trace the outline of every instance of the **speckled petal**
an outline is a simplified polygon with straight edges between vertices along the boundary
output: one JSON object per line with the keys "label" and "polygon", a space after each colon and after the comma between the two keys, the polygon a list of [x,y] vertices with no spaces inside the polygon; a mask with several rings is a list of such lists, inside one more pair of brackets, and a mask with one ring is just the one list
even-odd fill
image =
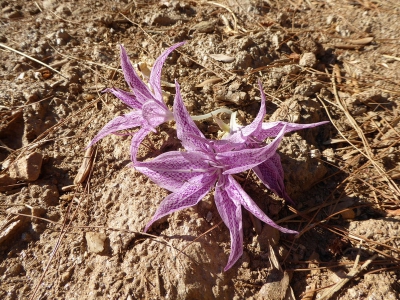
{"label": "speckled petal", "polygon": [[279,154],[275,153],[273,156],[264,162],[253,168],[253,170],[261,181],[265,184],[265,186],[279,196],[283,198],[292,204],[294,204],[294,202],[289,196],[286,191],[284,184],[284,175]]}
{"label": "speckled petal", "polygon": [[128,129],[140,126],[142,125],[143,121],[142,117],[140,112],[136,111],[134,111],[124,115],[116,117],[104,126],[93,139],[89,144],[87,147],[91,146],[98,141],[108,135],[114,133],[121,130]]}
{"label": "speckled petal", "polygon": [[243,237],[242,220],[242,216],[241,205],[234,202],[227,192],[227,187],[222,183],[218,182],[218,183],[215,189],[215,193],[214,197],[216,206],[221,218],[230,231],[231,245],[231,249],[227,264],[224,269],[225,272],[232,267],[243,254]]}
{"label": "speckled petal", "polygon": [[228,182],[225,188],[230,198],[235,199],[240,202],[242,206],[260,220],[284,233],[296,234],[299,232],[285,228],[278,225],[265,214],[242,188],[235,180],[231,175],[228,175]]}
{"label": "speckled petal", "polygon": [[154,91],[155,99],[160,102],[164,104],[162,95],[161,84],[161,76],[163,64],[164,64],[166,59],[170,53],[180,46],[186,43],[184,42],[180,42],[170,47],[159,56],[156,60],[151,71],[149,82]]}
{"label": "speckled petal", "polygon": [[154,98],[154,97],[147,86],[140,78],[135,71],[123,46],[121,44],[120,48],[121,52],[121,65],[125,79],[132,91],[134,92],[137,99],[142,104],[147,101]]}
{"label": "speckled petal", "polygon": [[143,119],[145,119],[146,120],[148,125],[154,129],[154,128],[167,121],[169,121],[173,119],[173,114],[167,109],[162,106],[157,102],[153,101],[149,101],[145,103],[144,102],[142,109],[142,113]]}
{"label": "speckled petal", "polygon": [[[264,117],[266,113],[265,104],[265,96],[261,98],[261,104],[260,109],[255,119],[248,125],[243,127],[239,127],[236,132],[226,138],[228,140],[234,143],[247,142],[248,138],[252,135],[256,136],[258,134],[262,127]],[[261,95],[263,95],[262,86],[260,79],[258,82],[260,90],[261,90]]]}
{"label": "speckled petal", "polygon": [[284,126],[286,126],[285,133],[289,133],[295,131],[303,129],[312,128],[325,124],[330,123],[329,121],[325,121],[314,123],[309,124],[305,124],[289,123],[281,121],[277,121],[275,122],[263,123],[262,128],[259,132],[255,137],[259,140],[264,140],[269,137],[275,137],[281,131]]}
{"label": "speckled petal", "polygon": [[147,135],[151,132],[152,128],[145,126],[143,127],[142,127],[133,135],[130,148],[131,159],[134,164],[137,162],[136,158],[139,147],[142,142]]}
{"label": "speckled petal", "polygon": [[221,153],[218,153],[216,156],[217,160],[222,164],[226,166],[223,174],[234,174],[239,173],[252,168],[258,165],[271,157],[276,152],[283,137],[284,132],[285,128],[282,128],[281,132],[278,135],[270,144],[261,148],[245,149],[237,151],[233,151]]}
{"label": "speckled petal", "polygon": [[181,141],[186,150],[205,150],[204,145],[200,139],[192,139],[191,136],[196,136],[204,138],[204,136],[191,118],[189,114],[184,105],[180,92],[180,87],[177,81],[176,84],[176,92],[173,109],[173,112],[176,123],[177,136]]}
{"label": "speckled petal", "polygon": [[197,204],[210,190],[213,186],[217,178],[213,175],[209,176],[205,174],[203,174],[196,177],[192,178],[191,182],[187,182],[182,185],[180,189],[169,195],[162,201],[155,214],[150,221],[146,226],[144,230],[146,232],[153,223],[157,220],[169,214],[174,212]]}
{"label": "speckled petal", "polygon": [[138,101],[135,95],[129,92],[116,88],[109,88],[107,89],[106,89],[102,92],[107,92],[111,93],[119,99],[128,106],[132,108],[140,110],[142,107],[142,102]]}
{"label": "speckled petal", "polygon": [[180,189],[184,183],[189,181],[193,178],[205,173],[210,169],[207,160],[207,156],[201,152],[190,152],[170,151],[160,155],[150,161],[142,162],[137,162],[135,165],[135,169],[149,177],[154,182],[160,186],[170,191],[174,192]]}

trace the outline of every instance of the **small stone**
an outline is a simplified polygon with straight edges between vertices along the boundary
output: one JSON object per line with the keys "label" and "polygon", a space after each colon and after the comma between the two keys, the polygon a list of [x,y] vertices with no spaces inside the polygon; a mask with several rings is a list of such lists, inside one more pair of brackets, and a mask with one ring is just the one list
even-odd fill
{"label": "small stone", "polygon": [[331,25],[332,23],[336,22],[336,17],[333,15],[329,15],[326,20],[327,25]]}
{"label": "small stone", "polygon": [[39,100],[40,98],[37,91],[29,90],[24,90],[23,93],[24,98],[27,100],[27,104],[35,102]]}
{"label": "small stone", "polygon": [[10,177],[8,174],[1,174],[0,177],[0,192],[5,191],[8,189],[7,185],[11,185],[16,183],[16,180],[11,178]]}
{"label": "small stone", "polygon": [[192,31],[193,30],[199,33],[210,33],[214,31],[215,27],[215,22],[207,21],[201,21],[192,27]]}
{"label": "small stone", "polygon": [[206,220],[207,222],[211,222],[212,218],[213,217],[212,212],[209,211],[206,216]]}
{"label": "small stone", "polygon": [[74,270],[74,267],[69,268],[66,272],[65,272],[61,275],[60,280],[60,285],[65,285],[66,283],[70,281],[72,275]]}
{"label": "small stone", "polygon": [[60,39],[66,42],[67,41],[70,39],[70,35],[65,30],[65,29],[61,28],[63,29],[58,30],[56,34],[56,38]]}
{"label": "small stone", "polygon": [[21,158],[16,162],[10,166],[9,171],[10,177],[14,179],[28,181],[33,181],[37,180],[40,174],[42,163],[43,158],[42,153],[34,152],[22,158]]}
{"label": "small stone", "polygon": [[18,18],[23,17],[23,15],[21,11],[17,10],[18,11],[14,11],[8,14],[6,17],[10,19]]}
{"label": "small stone", "polygon": [[7,269],[6,274],[11,277],[16,276],[24,272],[24,270],[23,266],[19,263],[16,264],[11,266]]}
{"label": "small stone", "polygon": [[301,57],[299,63],[300,66],[307,67],[312,67],[316,65],[317,61],[315,54],[310,52],[308,53],[304,53]]}
{"label": "small stone", "polygon": [[24,223],[22,220],[18,220],[14,222],[3,228],[1,232],[0,233],[0,245],[4,242],[9,240],[13,238],[17,235],[20,234],[24,227]]}
{"label": "small stone", "polygon": [[100,253],[104,251],[105,247],[105,241],[107,237],[104,233],[92,232],[87,232],[86,235],[86,239],[87,243],[88,251],[92,253]]}
{"label": "small stone", "polygon": [[58,203],[59,195],[59,193],[56,185],[47,185],[43,186],[42,200],[48,205],[50,206],[59,204]]}

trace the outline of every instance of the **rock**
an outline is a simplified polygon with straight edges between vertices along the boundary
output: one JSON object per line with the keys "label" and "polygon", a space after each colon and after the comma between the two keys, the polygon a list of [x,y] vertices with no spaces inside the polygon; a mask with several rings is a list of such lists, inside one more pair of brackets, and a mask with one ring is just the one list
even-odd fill
{"label": "rock", "polygon": [[59,45],[64,45],[69,41],[70,37],[70,35],[64,30],[66,29],[61,28],[61,29],[57,31],[56,36],[56,43]]}
{"label": "rock", "polygon": [[58,203],[59,195],[59,193],[56,185],[46,185],[42,187],[43,191],[42,195],[42,199],[46,204],[50,206],[59,204]]}
{"label": "rock", "polygon": [[6,272],[7,275],[13,277],[25,272],[24,268],[20,262],[9,267]]}
{"label": "rock", "polygon": [[15,10],[17,11],[13,11],[6,15],[6,18],[12,19],[16,18],[20,18],[23,17],[23,13],[19,10]]}
{"label": "rock", "polygon": [[16,162],[10,166],[9,171],[10,176],[12,179],[28,181],[33,181],[37,180],[40,174],[42,163],[43,158],[42,154],[37,152],[33,152],[21,158]]}
{"label": "rock", "polygon": [[64,286],[64,285],[70,281],[71,277],[72,276],[74,271],[74,267],[69,268],[68,270],[61,274],[60,281],[60,285]]}
{"label": "rock", "polygon": [[193,26],[192,29],[193,30],[196,32],[201,33],[210,33],[214,31],[215,27],[215,22],[209,21],[201,21]]}
{"label": "rock", "polygon": [[165,15],[160,12],[146,18],[146,20],[149,24],[154,25],[159,25],[164,26],[171,25],[175,24],[178,20],[177,18],[173,18],[173,17],[169,15]]}
{"label": "rock", "polygon": [[289,276],[287,272],[282,272],[278,270],[272,270],[269,274],[267,281],[262,287],[258,293],[255,297],[255,299],[266,300],[279,300],[284,299],[288,289],[290,289],[289,282],[290,281]]}
{"label": "rock", "polygon": [[6,186],[11,185],[16,183],[16,180],[11,178],[8,174],[1,174],[0,177],[0,192],[2,192],[10,189]]}
{"label": "rock", "polygon": [[104,233],[92,232],[87,232],[86,235],[86,239],[87,243],[88,251],[92,253],[101,253],[104,251],[105,247],[105,241],[107,237]]}
{"label": "rock", "polygon": [[12,238],[17,235],[22,231],[24,223],[22,220],[16,220],[16,221],[10,224],[5,228],[4,228],[0,234],[0,245],[5,241],[6,241]]}
{"label": "rock", "polygon": [[314,53],[308,52],[309,53],[304,53],[301,57],[299,63],[300,66],[307,67],[312,67],[316,65],[317,61],[316,57]]}

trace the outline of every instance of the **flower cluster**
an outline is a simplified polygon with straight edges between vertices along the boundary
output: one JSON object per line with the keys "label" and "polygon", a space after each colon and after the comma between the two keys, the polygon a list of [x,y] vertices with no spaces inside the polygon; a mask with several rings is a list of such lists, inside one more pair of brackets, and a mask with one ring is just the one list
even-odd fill
{"label": "flower cluster", "polygon": [[[225,271],[232,267],[241,256],[243,251],[242,207],[267,224],[285,233],[296,234],[297,232],[279,226],[264,213],[243,189],[232,175],[251,169],[269,189],[288,201],[294,203],[287,194],[284,185],[284,175],[279,156],[276,152],[285,133],[301,129],[314,127],[327,122],[322,122],[304,125],[295,123],[277,122],[264,123],[265,109],[265,98],[260,81],[261,101],[260,111],[252,123],[246,126],[238,126],[233,117],[227,134],[221,140],[211,140],[206,138],[196,125],[186,109],[181,96],[179,83],[175,82],[176,90],[172,113],[162,100],[161,81],[161,69],[166,58],[172,51],[184,43],[178,43],[166,50],[156,61],[152,69],[149,81],[150,88],[139,78],[131,64],[124,48],[121,45],[121,64],[125,78],[133,93],[114,88],[105,90],[114,95],[134,110],[109,122],[96,136],[91,142],[89,146],[111,133],[115,133],[121,130],[136,127],[141,127],[133,137],[131,145],[131,156],[135,169],[146,175],[160,186],[172,192],[162,201],[155,214],[145,228],[146,232],[154,222],[171,213],[197,204],[208,193],[214,188],[214,198],[217,209],[223,221],[229,229],[231,238],[231,250]],[[166,152],[149,161],[139,162],[136,158],[138,147],[146,135],[159,125],[170,120],[175,120],[177,136],[185,150]],[[268,145],[264,141],[268,138],[274,138]]]}

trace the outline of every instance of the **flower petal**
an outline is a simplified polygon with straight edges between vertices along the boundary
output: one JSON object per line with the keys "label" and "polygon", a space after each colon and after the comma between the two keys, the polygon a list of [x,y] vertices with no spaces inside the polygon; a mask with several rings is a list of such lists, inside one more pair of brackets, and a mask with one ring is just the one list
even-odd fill
{"label": "flower petal", "polygon": [[142,142],[146,136],[150,133],[152,129],[150,127],[146,126],[143,126],[133,135],[130,148],[131,159],[134,164],[134,166],[137,161],[136,158],[139,147]]}
{"label": "flower petal", "polygon": [[219,153],[215,156],[219,162],[225,166],[225,170],[222,174],[234,174],[239,173],[252,168],[258,165],[268,159],[275,154],[283,137],[285,130],[285,126],[275,139],[269,144],[261,148],[243,149],[244,150],[226,152],[224,153]]}
{"label": "flower petal", "polygon": [[243,254],[243,241],[242,218],[241,204],[235,204],[232,198],[228,195],[227,191],[227,187],[222,184],[217,184],[214,197],[215,203],[222,220],[228,228],[230,232],[231,242],[231,249],[227,264],[224,269],[225,272],[232,267]]}
{"label": "flower petal", "polygon": [[138,162],[134,165],[135,169],[149,177],[154,182],[158,185],[170,191],[174,192],[180,189],[185,182],[189,182],[191,179],[200,175],[210,169],[207,160],[207,156],[201,152],[190,152],[170,151],[160,155],[150,161],[142,162]]}
{"label": "flower petal", "polygon": [[162,201],[155,214],[150,221],[146,226],[144,230],[146,232],[153,223],[157,220],[169,214],[174,212],[197,204],[210,190],[216,181],[216,177],[214,175],[210,176],[203,174],[199,175],[199,176],[192,178],[191,183],[187,182],[182,185],[180,189],[169,195]]}
{"label": "flower petal", "polygon": [[296,234],[299,232],[282,227],[278,225],[264,213],[250,197],[235,180],[231,175],[228,175],[228,182],[225,188],[230,198],[235,199],[240,202],[243,207],[260,220],[284,233]]}
{"label": "flower petal", "polygon": [[153,101],[149,101],[145,103],[144,103],[142,107],[142,113],[143,117],[152,128],[154,128],[165,122],[173,119],[173,114],[167,109],[162,106],[157,102]]}
{"label": "flower petal", "polygon": [[258,134],[262,127],[264,117],[266,113],[265,104],[266,101],[264,93],[262,89],[262,85],[260,79],[258,82],[261,93],[261,104],[260,109],[255,119],[249,125],[242,127],[238,127],[238,128],[235,133],[234,133],[226,139],[232,142],[237,143],[243,142],[243,143],[247,142],[248,137],[252,135],[256,136]]}
{"label": "flower petal", "polygon": [[141,126],[143,122],[143,119],[139,111],[133,111],[121,116],[119,116],[113,119],[104,126],[92,140],[87,147],[91,146],[98,141],[108,135],[116,132],[121,130],[128,129],[136,127]]}
{"label": "flower petal", "polygon": [[142,102],[138,101],[138,100],[135,95],[129,92],[116,88],[108,88],[102,91],[103,92],[109,92],[111,93],[118,98],[124,103],[130,107],[133,108],[140,110],[142,106]]}
{"label": "flower petal", "polygon": [[196,136],[204,138],[204,136],[198,128],[190,116],[184,105],[180,92],[180,87],[177,80],[175,84],[176,88],[176,93],[173,108],[173,112],[176,123],[177,137],[182,141],[182,145],[184,146],[186,150],[200,150],[204,148],[198,140],[194,140],[189,137],[192,136]]}
{"label": "flower petal", "polygon": [[309,124],[305,124],[289,123],[281,121],[275,121],[277,122],[262,123],[262,128],[259,132],[255,137],[256,138],[261,141],[262,141],[269,137],[275,137],[282,129],[286,124],[285,134],[286,133],[287,133],[303,129],[311,128],[319,126],[325,124],[330,123],[329,121],[325,121],[314,123]]}
{"label": "flower petal", "polygon": [[160,102],[164,103],[163,100],[161,86],[161,75],[163,64],[164,64],[166,59],[170,53],[178,47],[186,43],[184,42],[180,42],[170,47],[159,56],[156,60],[151,71],[149,82],[152,87],[154,91],[155,99],[159,101]]}
{"label": "flower petal", "polygon": [[154,98],[146,84],[142,81],[135,71],[123,46],[120,44],[121,56],[121,65],[124,75],[126,81],[136,96],[138,101],[142,104],[147,101]]}
{"label": "flower petal", "polygon": [[253,170],[261,181],[263,182],[265,186],[279,196],[291,203],[295,204],[293,200],[289,196],[286,191],[284,184],[284,173],[282,167],[280,158],[278,153],[275,153],[273,156],[264,162],[253,168]]}

